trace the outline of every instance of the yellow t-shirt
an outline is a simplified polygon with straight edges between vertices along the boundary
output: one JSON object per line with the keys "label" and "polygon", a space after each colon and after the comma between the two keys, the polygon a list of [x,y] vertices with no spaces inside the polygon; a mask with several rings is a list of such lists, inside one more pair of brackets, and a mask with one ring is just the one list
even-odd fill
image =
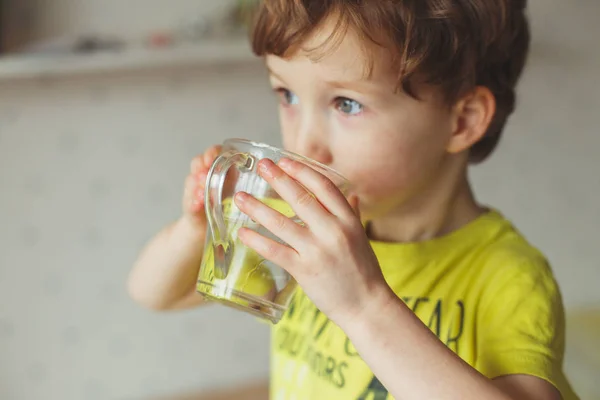
{"label": "yellow t-shirt", "polygon": [[[564,311],[560,292],[545,258],[535,249],[498,212],[490,211],[461,229],[442,238],[420,243],[402,244],[371,242],[385,277],[391,288],[446,345],[468,363],[489,378],[512,374],[527,374],[546,379],[560,390],[564,400],[577,399],[562,370],[565,336]],[[271,398],[275,400],[285,399],[308,400],[320,399],[335,400],[387,400],[392,398],[366,365],[341,329],[328,320],[299,289],[284,318],[272,331],[272,363]]]}

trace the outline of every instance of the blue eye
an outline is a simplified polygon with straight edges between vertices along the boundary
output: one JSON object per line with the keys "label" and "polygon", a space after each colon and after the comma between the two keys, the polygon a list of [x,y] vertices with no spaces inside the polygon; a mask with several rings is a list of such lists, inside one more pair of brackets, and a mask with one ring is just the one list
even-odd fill
{"label": "blue eye", "polygon": [[275,91],[279,94],[282,104],[287,105],[296,105],[299,103],[299,99],[297,95],[287,89],[281,88],[275,89]]}
{"label": "blue eye", "polygon": [[363,110],[363,105],[356,101],[351,99],[340,97],[335,100],[336,108],[343,113],[349,115],[356,115],[360,114]]}

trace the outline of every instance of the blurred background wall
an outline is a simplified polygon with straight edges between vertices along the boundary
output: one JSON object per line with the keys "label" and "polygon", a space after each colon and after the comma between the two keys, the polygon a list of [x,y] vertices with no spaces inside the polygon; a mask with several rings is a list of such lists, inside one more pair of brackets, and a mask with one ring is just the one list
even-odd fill
{"label": "blurred background wall", "polygon": [[[0,398],[9,400],[150,399],[154,396],[240,385],[268,377],[268,327],[243,314],[216,307],[162,316],[140,309],[127,298],[125,280],[140,247],[156,230],[179,215],[182,185],[191,158],[208,146],[234,136],[279,144],[275,103],[259,61],[249,60],[214,65],[178,66],[117,71],[106,68],[100,73],[49,76],[41,73],[18,78],[2,74],[4,62],[0,58]],[[499,208],[516,223],[529,239],[549,256],[563,291],[570,318],[567,364],[575,386],[592,398],[600,365],[593,321],[600,314],[600,271],[597,254],[600,184],[600,135],[596,124],[600,103],[600,50],[594,39],[600,37],[600,29],[594,17],[600,14],[599,2],[540,0],[530,2],[535,39],[532,56],[520,89],[519,109],[511,121],[499,150],[489,162],[472,170],[480,200]],[[91,32],[140,41],[151,32],[167,30],[193,17],[202,18],[222,13],[227,2],[187,0],[85,1],[65,0],[37,1],[32,11],[36,38],[70,37]]]}

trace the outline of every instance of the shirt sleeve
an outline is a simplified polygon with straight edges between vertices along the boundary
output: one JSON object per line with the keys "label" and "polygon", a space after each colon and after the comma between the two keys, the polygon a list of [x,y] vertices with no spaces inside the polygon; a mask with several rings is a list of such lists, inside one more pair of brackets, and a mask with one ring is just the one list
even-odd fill
{"label": "shirt sleeve", "polygon": [[478,316],[481,336],[478,342],[477,369],[490,379],[513,374],[526,374],[546,380],[560,390],[565,387],[565,379],[562,370],[565,342],[565,324],[564,309],[561,295],[550,268],[545,261],[529,260],[497,271],[487,290]]}

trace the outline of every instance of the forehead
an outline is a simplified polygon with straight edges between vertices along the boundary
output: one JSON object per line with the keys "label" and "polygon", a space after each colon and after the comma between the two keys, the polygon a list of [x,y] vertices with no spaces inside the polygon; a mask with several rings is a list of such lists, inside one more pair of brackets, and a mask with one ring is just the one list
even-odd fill
{"label": "forehead", "polygon": [[329,18],[320,27],[316,28],[298,48],[295,52],[285,59],[273,56],[267,56],[267,66],[276,73],[285,64],[291,63],[300,66],[309,67],[326,80],[347,81],[384,81],[389,84],[394,80],[390,70],[384,67],[390,65],[390,58],[386,50],[360,37],[352,27],[340,27],[333,18]]}

